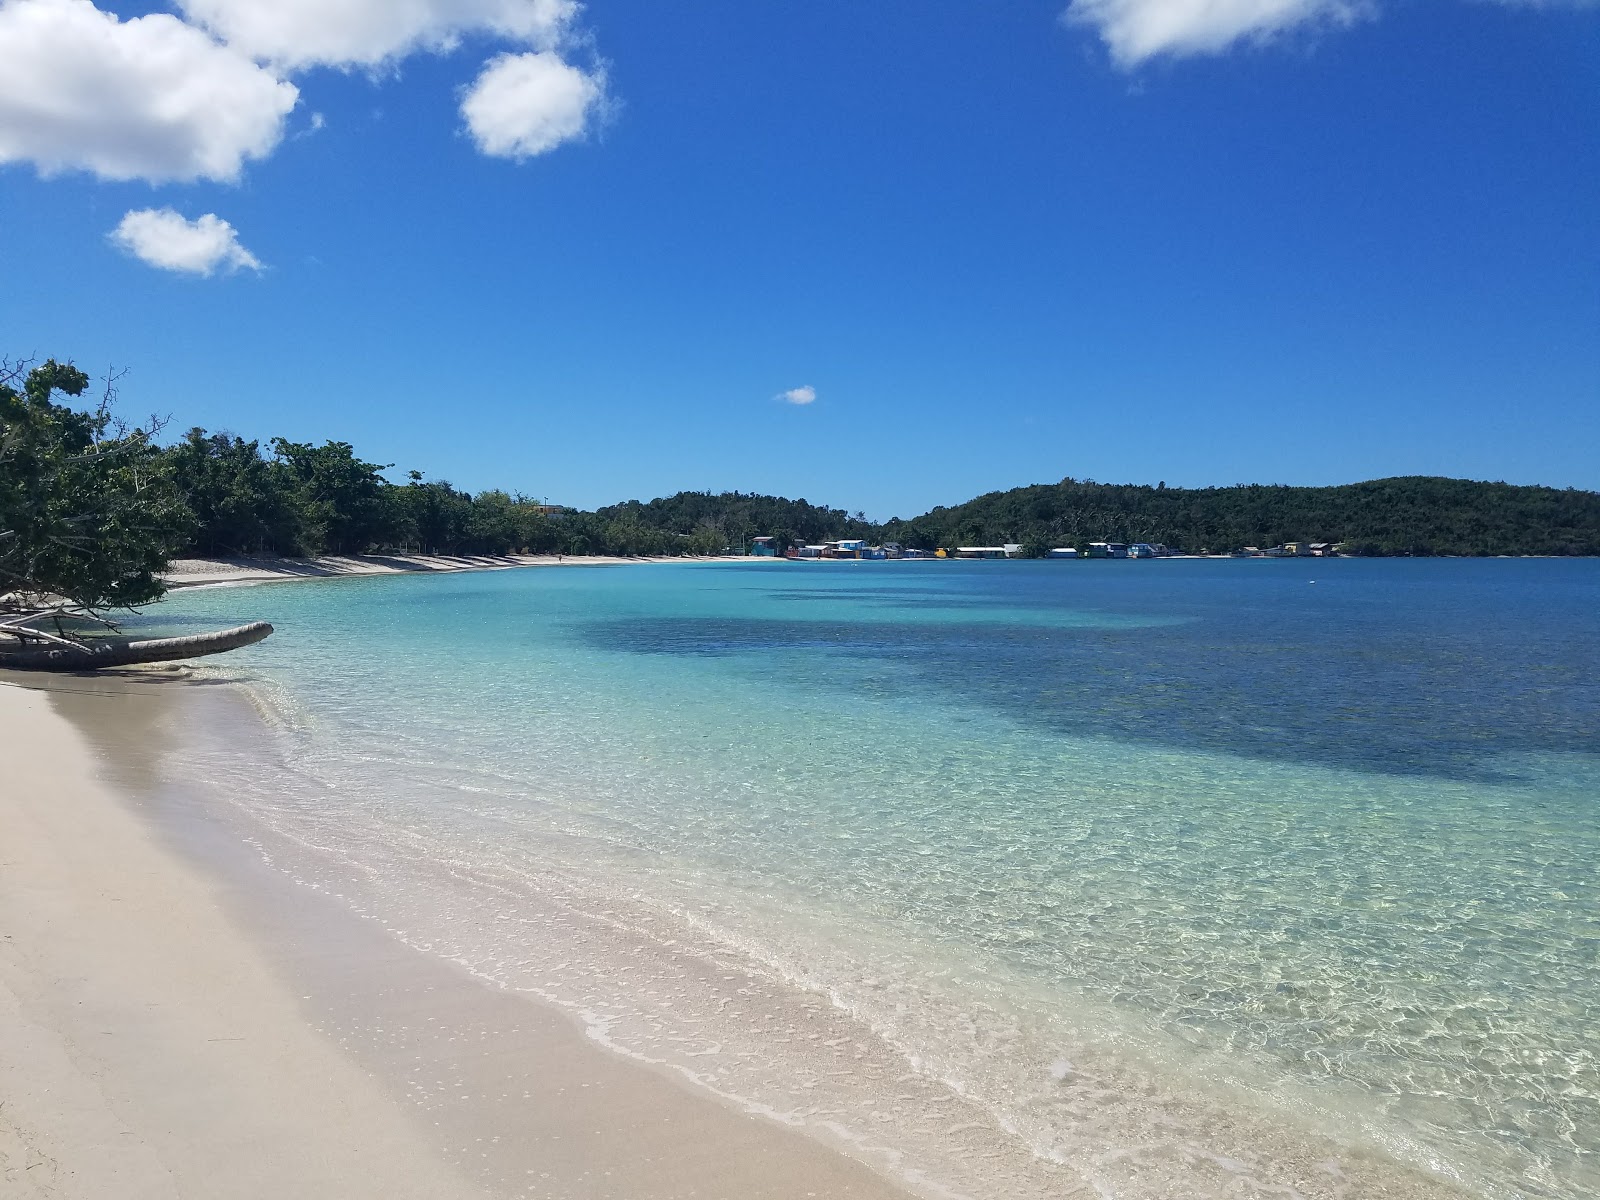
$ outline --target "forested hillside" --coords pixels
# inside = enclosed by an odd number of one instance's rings
[[[685,492],[644,502],[632,500],[589,512],[548,509],[531,497],[493,489],[471,494],[411,469],[403,482],[390,481],[391,466],[362,460],[348,442],[315,445],[274,438],[269,445],[195,428],[171,445],[158,445],[155,428],[128,431],[113,421],[106,402],[88,414],[54,402],[81,394],[89,379],[71,366],[6,361],[0,378],[0,499],[16,511],[0,529],[2,561],[27,559],[30,578],[56,553],[83,565],[111,560],[81,532],[88,522],[145,539],[127,553],[153,564],[167,555],[312,555],[396,551],[450,554],[540,553],[648,555],[738,553],[756,536],[775,536],[780,546],[853,537],[926,549],[1016,542],[1032,554],[1098,540],[1163,543],[1181,552],[1221,552],[1300,541],[1343,543],[1351,553],[1377,555],[1600,555],[1600,493],[1428,477],[1404,477],[1322,488],[1255,485],[1197,489],[1102,484],[1071,479],[988,494],[959,505],[880,525],[842,509],[756,494]],[[93,503],[111,506],[91,522],[94,505],[59,499],[38,481],[47,477],[69,492],[90,463],[77,443],[106,445],[93,461],[108,474]]]
[[[194,429],[164,453],[164,462],[191,515],[177,553],[201,556],[275,554],[292,556],[398,551],[445,554],[501,554],[509,552],[644,555],[709,554],[742,549],[751,537],[775,534],[787,543],[872,535],[877,531],[862,515],[770,496],[686,492],[645,503],[631,501],[590,512],[567,510],[551,514],[534,498],[493,489],[471,494],[411,470],[406,483],[392,484],[383,473],[390,468],[361,459],[348,443],[331,442],[316,446],[275,438],[269,448],[234,436]]]
[[[753,536],[775,536],[782,545],[851,537],[895,541],[917,549],[1017,542],[1033,553],[1100,540],[1160,542],[1184,552],[1222,552],[1295,540],[1347,543],[1350,553],[1376,555],[1600,555],[1600,493],[1428,477],[1404,477],[1322,488],[1257,485],[1196,489],[1069,480],[994,493],[910,519],[874,525],[861,514],[795,500],[744,493],[682,492],[669,497],[549,515],[531,498],[495,490],[470,494],[412,471],[406,484],[389,483],[379,465],[363,461],[346,442],[313,446],[275,438],[271,447],[194,429],[165,455],[193,518],[185,551],[203,554],[307,554],[405,550],[434,553],[703,554],[742,549]]]
[[[1070,479],[984,495],[966,503],[886,525],[882,536],[917,548],[1019,542],[1036,554],[1051,546],[1083,546],[1094,540],[1161,542],[1186,552],[1225,552],[1249,546],[1268,547],[1296,540],[1348,543],[1350,553],[1378,555],[1600,555],[1600,493],[1417,476],[1319,488],[1258,485],[1197,489],[1101,484]]]

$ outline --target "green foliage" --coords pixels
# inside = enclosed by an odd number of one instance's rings
[[[1600,493],[1418,476],[1318,488],[1256,485],[1198,489],[1102,484],[1071,479],[985,495],[957,507],[936,509],[918,518],[887,523],[881,536],[919,548],[1018,541],[1031,553],[1039,547],[1084,546],[1095,540],[1162,543],[1187,552],[1225,552],[1249,546],[1266,547],[1299,540],[1347,543],[1352,553],[1379,555],[1600,555]]]
[[[360,553],[396,541],[396,509],[385,492],[390,486],[380,473],[387,468],[357,459],[349,442],[327,442],[320,446],[292,442],[277,436],[272,443],[277,468],[288,473],[292,495],[300,510],[300,524],[306,546],[316,545],[321,551],[338,554]]]
[[[781,551],[788,546],[847,538],[871,538],[879,530],[860,513],[853,517],[844,510],[812,505],[808,501],[741,493],[682,492],[645,503],[635,501],[600,509],[596,515],[611,521],[628,514],[642,525],[684,539],[694,539],[692,553],[717,553],[727,546],[737,551],[756,536],[774,536]]]
[[[1031,558],[1063,545],[1085,550],[1093,540],[1163,543],[1185,552],[1220,552],[1297,540],[1343,543],[1361,554],[1600,554],[1600,494],[1427,477],[1408,477],[1326,488],[1251,485],[1200,489],[1098,484],[1074,479],[994,493],[914,518],[873,525],[862,514],[768,495],[695,492],[549,516],[530,498],[492,490],[473,495],[411,471],[409,483],[394,486],[343,442],[314,446],[275,439],[270,459],[252,442],[194,429],[166,454],[173,474],[193,514],[191,552],[314,554],[407,551],[446,554],[530,553],[656,555],[738,552],[755,536],[773,536],[780,551],[792,545],[855,537],[921,548],[1020,542]]]
[[[304,508],[298,487],[282,465],[263,459],[258,443],[225,434],[208,435],[196,427],[166,453],[174,478],[194,518],[189,548],[204,555],[302,554],[314,552],[313,545],[305,539]]]
[[[88,609],[132,607],[156,599],[164,591],[158,577],[172,549],[181,542],[188,519],[165,456],[152,444],[156,427],[129,429],[113,416],[111,388],[97,407],[87,412],[55,401],[54,396],[82,397],[90,378],[75,367],[51,360],[30,369],[25,362],[0,364],[0,595],[12,607],[25,607],[53,596]]]

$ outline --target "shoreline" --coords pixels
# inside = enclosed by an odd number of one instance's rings
[[[696,557],[643,556],[639,557],[548,555],[461,556],[408,554],[386,555],[332,555],[309,559],[233,557],[172,559],[162,577],[169,590],[231,584],[281,582],[381,575],[455,573],[537,567],[596,567],[691,562],[770,562],[760,557],[728,555]]]
[[[327,895],[282,876],[229,823],[215,797],[169,783],[158,761],[193,719],[255,721],[234,688],[190,682],[181,673],[131,672],[48,685],[0,679],[0,728],[29,752],[0,795],[0,1039],[9,1049],[0,1066],[0,1183],[18,1197],[337,1195],[343,1197],[762,1197],[785,1200],[814,1195],[889,1200],[909,1194],[856,1160],[779,1124],[742,1113],[679,1080],[598,1047],[561,1009],[490,985],[457,965],[416,951]]]

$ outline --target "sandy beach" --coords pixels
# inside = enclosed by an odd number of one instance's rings
[[[462,556],[408,554],[325,556],[313,559],[221,557],[172,560],[163,578],[171,588],[238,583],[256,583],[378,575],[496,570],[529,567],[596,567],[686,561],[675,557],[643,557],[544,555]],[[774,562],[778,559],[730,555],[696,559],[700,561],[751,563]]]
[[[167,796],[158,765],[198,706],[248,709],[230,687],[203,687],[166,672],[131,672],[113,677],[0,680],[0,985],[0,1175],[7,1197],[809,1197],[890,1197],[904,1194],[863,1165],[801,1135],[725,1106],[666,1075],[598,1048],[563,1012],[483,984],[448,963],[413,952],[329,898],[286,881],[213,817],[207,796]]]

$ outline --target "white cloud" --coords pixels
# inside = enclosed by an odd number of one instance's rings
[[[109,237],[113,243],[150,265],[174,272],[210,276],[220,269],[230,273],[242,268],[261,270],[262,263],[239,242],[237,232],[227,221],[208,213],[191,222],[170,208],[129,211]]]
[[[1265,40],[1297,27],[1311,25],[1347,26],[1372,13],[1368,0],[1074,0],[1062,17],[1069,24],[1096,28],[1116,63],[1128,68],[1160,55],[1177,57],[1220,52],[1242,39]]]
[[[813,403],[816,399],[816,392],[814,387],[807,385],[787,390],[779,394],[777,399],[793,405],[804,406]]]
[[[281,140],[285,118],[298,101],[298,89],[267,72],[236,49],[219,45],[204,33],[167,14],[155,14],[123,22],[85,0],[0,0],[0,162],[32,162],[43,175],[79,168],[113,180],[234,180],[245,160],[266,157]]]
[[[178,5],[190,20],[207,28],[223,41],[257,58],[291,69],[316,65],[377,67],[419,51],[452,51],[466,35],[483,34],[540,49],[550,49],[563,39],[580,6],[572,0],[178,0]]]
[[[490,61],[462,98],[461,112],[480,151],[489,156],[524,159],[547,151],[584,133],[591,115],[604,105],[605,79],[603,72],[588,73],[563,61],[555,52],[545,51],[501,55]]]

